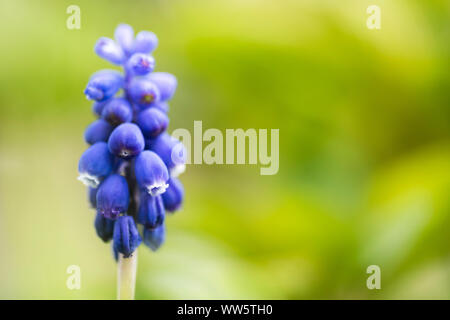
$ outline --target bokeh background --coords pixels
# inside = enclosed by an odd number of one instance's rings
[[[180,85],[171,105],[171,131],[177,128],[193,129],[193,120],[203,120],[203,128],[280,128],[280,170],[276,176],[261,176],[257,165],[190,165],[182,178],[187,192],[183,210],[168,218],[168,242],[155,254],[141,246],[139,251],[137,299],[260,299],[363,299],[450,298],[450,74],[450,4],[447,0],[343,1],[310,0],[136,1],[4,1],[0,5],[0,299],[115,299],[116,269],[110,247],[97,238],[93,225],[94,213],[88,206],[85,189],[76,179],[78,158],[86,147],[82,137],[84,129],[94,118],[82,92],[89,76],[98,69],[111,67],[92,52],[97,37],[112,36],[117,23],[129,23],[137,30],[154,30],[161,42],[155,53],[158,71],[167,71],[177,75]],[[81,7],[81,30],[66,29],[66,8],[72,3]],[[381,266],[381,290],[366,289],[366,267],[373,264]],[[81,266],[81,290],[66,289],[67,267],[73,264]],[[368,30],[366,8],[373,3],[381,7],[381,30]]]

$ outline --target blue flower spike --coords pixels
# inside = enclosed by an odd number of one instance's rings
[[[100,57],[116,65],[121,65],[125,61],[126,57],[121,47],[113,40],[109,38],[105,37],[101,37],[97,42],[94,49],[95,53]]]
[[[145,108],[150,106],[154,103],[159,101],[159,97],[160,95],[159,91],[157,87],[154,83],[149,80],[145,78],[133,78],[130,83],[128,87],[128,91],[127,92],[132,101],[141,107]]]
[[[163,243],[164,243],[166,235],[166,231],[165,224],[163,224],[155,229],[147,228],[144,229],[144,234],[143,232],[144,240],[144,244],[148,246],[152,251],[154,251],[158,250]]]
[[[186,150],[184,146],[180,141],[166,133],[162,133],[155,139],[148,139],[146,144],[146,148],[150,149],[159,155],[166,165],[170,172],[170,176],[177,177],[185,171],[186,155]]]
[[[154,196],[149,195],[147,192],[143,191],[141,193],[139,204],[138,219],[136,220],[147,228],[155,228],[163,224],[165,217],[165,212],[164,205],[162,199],[160,195]]]
[[[142,241],[133,218],[134,217],[128,216],[120,216],[116,222],[115,221],[113,236],[114,246],[114,250],[124,255],[125,258],[129,258],[138,247]]]
[[[88,199],[90,204],[92,208],[96,208],[96,196],[98,189],[99,188],[96,188],[88,187]]]
[[[116,41],[122,49],[124,53],[128,56],[132,53],[134,41],[134,31],[132,27],[130,25],[126,24],[119,24],[115,30],[114,37]]]
[[[155,108],[147,108],[139,113],[136,121],[143,134],[145,138],[156,138],[160,134],[165,131],[169,123],[169,119],[167,115],[159,109]]]
[[[124,81],[122,74],[118,71],[105,69],[97,72],[92,75],[86,87],[84,92],[87,98],[91,100],[95,100],[101,102],[105,101],[112,97],[123,87]]]
[[[167,182],[169,179],[169,174],[166,166],[159,156],[154,152],[146,150],[136,157],[135,162],[135,174],[137,182],[140,188],[145,191],[152,196],[156,196],[164,193],[168,186]]]
[[[97,235],[105,242],[109,242],[112,239],[113,235],[115,221],[107,218],[105,217],[101,214],[97,213],[96,216],[94,223]]]
[[[153,104],[153,107],[158,109],[163,112],[167,114],[169,111],[169,104],[167,102],[161,101],[159,102],[157,102]]]
[[[155,61],[153,57],[146,54],[140,53],[136,53],[131,56],[126,65],[126,70],[133,75],[139,76],[143,76],[148,74],[154,70],[155,66]]]
[[[181,206],[184,198],[184,189],[181,181],[176,178],[171,177],[168,182],[169,187],[167,188],[165,193],[162,194],[162,198],[165,209],[170,212],[174,212],[178,210]]]
[[[119,253],[114,246],[114,244],[113,242],[111,246],[112,252],[112,254],[115,261],[118,262],[119,260]]]
[[[147,79],[154,83],[157,87],[159,91],[160,95],[160,101],[166,101],[172,98],[175,93],[177,86],[177,81],[176,77],[169,73],[165,72],[155,72],[148,75]]]
[[[145,146],[145,141],[143,135],[141,131],[137,125],[132,123],[123,123],[114,129],[110,136],[108,141],[109,151],[113,154],[119,157],[127,159],[137,155],[141,153]]]
[[[130,198],[128,184],[126,180],[123,176],[116,174],[112,174],[102,182],[97,193],[96,198],[97,212],[110,219],[116,219],[120,214],[125,213],[128,209]]]
[[[88,203],[96,210],[94,225],[97,234],[105,243],[113,239],[112,248],[115,260],[132,257],[134,252],[142,241],[154,252],[165,242],[166,232],[166,212],[175,212],[182,206],[184,195],[183,185],[176,177],[185,169],[186,151],[182,143],[167,133],[169,122],[169,103],[175,93],[178,84],[175,76],[166,72],[155,72],[155,60],[152,53],[158,47],[158,37],[151,31],[140,31],[136,36],[132,27],[126,24],[119,24],[114,32],[114,39],[102,37],[95,43],[94,50],[97,55],[111,63],[122,68],[122,72],[108,69],[101,70],[91,75],[84,91],[86,98],[93,101],[92,111],[96,119],[85,128],[84,139],[89,146],[81,156],[78,164],[79,180],[87,186]],[[139,223],[141,235],[137,227]]]
[[[107,142],[110,135],[114,128],[107,122],[101,119],[98,119],[92,123],[87,127],[85,131],[84,136],[86,143],[91,144],[91,145],[96,143],[97,142]]]
[[[110,174],[113,168],[113,157],[109,151],[106,142],[97,142],[87,149],[82,155],[79,161],[78,169],[79,173],[78,179],[83,182],[87,186],[97,188],[103,178],[104,178]]]
[[[92,106],[92,111],[95,116],[100,117],[102,113],[103,109],[105,106],[109,101],[110,100],[106,100],[101,102],[95,101]]]
[[[130,103],[124,98],[114,98],[108,102],[104,107],[101,114],[102,119],[106,120],[111,124],[115,126],[125,122],[131,122],[133,115],[132,109]]]
[[[156,35],[152,32],[146,31],[142,31],[137,34],[137,35],[133,45],[133,52],[138,53],[148,53],[146,54],[153,52],[156,48],[158,44],[158,39]]]

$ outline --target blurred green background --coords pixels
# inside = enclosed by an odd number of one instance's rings
[[[259,176],[259,166],[235,165],[190,165],[181,179],[187,188],[184,209],[168,219],[168,242],[155,254],[140,246],[137,289],[137,299],[202,299],[207,298],[268,299],[363,299],[450,298],[450,74],[450,3],[446,1],[395,0],[292,1],[234,0],[212,1],[1,1],[0,5],[0,31],[2,42],[0,58],[0,298],[87,299],[115,299],[116,269],[110,247],[97,238],[93,226],[94,212],[88,208],[85,189],[76,179],[78,158],[86,147],[82,137],[84,129],[94,118],[82,92],[91,73],[110,65],[93,54],[93,45],[99,36],[112,36],[117,23],[129,23],[137,30],[152,30],[161,40],[155,55],[158,71],[167,71],[177,75],[180,85],[171,105],[170,132],[177,128],[193,129],[193,120],[203,120],[203,128],[280,128],[280,171],[274,176]],[[81,7],[81,30],[66,29],[66,8],[72,3]],[[366,267],[373,264],[381,266],[381,290],[366,289]],[[73,264],[81,266],[81,290],[66,289],[66,268]],[[373,3],[381,7],[381,30],[368,30],[366,8]]]

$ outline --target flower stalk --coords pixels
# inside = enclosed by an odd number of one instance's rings
[[[131,257],[125,258],[123,254],[119,254],[118,268],[117,281],[117,300],[134,300],[135,294],[136,275],[137,269],[137,250],[135,250]]]
[[[115,30],[115,40],[103,37],[95,44],[95,53],[115,65],[121,65],[124,73],[108,69],[100,70],[91,76],[84,92],[87,98],[94,101],[92,109],[98,119],[89,125],[85,131],[84,138],[89,147],[81,156],[78,167],[80,181],[88,186],[88,195],[92,208],[96,209],[94,224],[98,236],[106,243],[113,240],[112,246],[114,259],[118,262],[117,281],[117,300],[134,300],[137,266],[137,248],[142,242],[154,252],[164,243],[166,232],[165,221],[166,211],[173,212],[180,208],[184,194],[182,183],[175,177],[183,171],[173,169],[177,167],[184,167],[187,150],[178,147],[183,144],[167,133],[169,108],[167,104],[174,94],[177,86],[177,77],[165,72],[154,72],[155,62],[152,53],[157,46],[158,40],[154,32],[142,31],[135,36],[132,26],[121,24]],[[172,154],[177,154],[176,160],[172,160]]]

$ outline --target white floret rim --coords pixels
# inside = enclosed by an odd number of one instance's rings
[[[168,187],[169,185],[164,181],[159,181],[161,182],[156,182],[151,185],[147,186],[147,192],[152,196],[156,196],[164,193]]]
[[[98,177],[88,174],[90,173],[84,172],[82,173],[80,173],[77,179],[83,183],[85,185],[93,188],[97,188],[100,183],[100,181]]]

